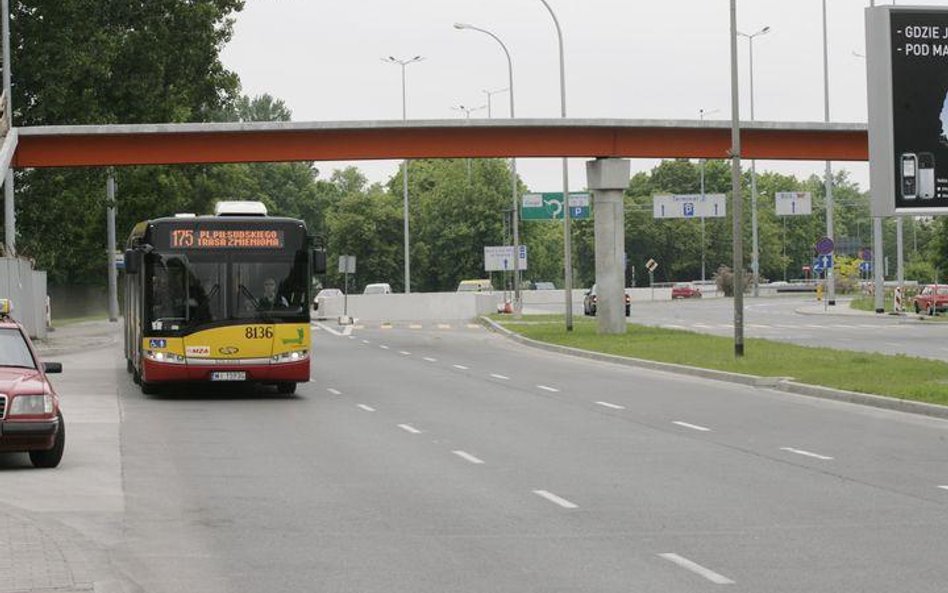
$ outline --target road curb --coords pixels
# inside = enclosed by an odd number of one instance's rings
[[[948,419],[948,406],[944,406],[871,394],[861,393],[815,385],[799,383],[787,377],[767,377],[721,371],[671,363],[600,353],[536,341],[520,335],[504,327],[483,315],[479,320],[486,328],[521,344],[547,351],[639,368],[663,371],[763,388],[768,388],[787,393],[832,400],[934,417]]]

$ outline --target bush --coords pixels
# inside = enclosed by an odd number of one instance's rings
[[[718,291],[722,292],[724,296],[729,297],[733,296],[734,276],[732,269],[730,267],[721,265],[712,277],[715,283]],[[744,276],[744,293],[748,292],[750,288],[750,282],[752,275],[750,271],[745,271]]]

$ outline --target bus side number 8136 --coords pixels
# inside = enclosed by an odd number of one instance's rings
[[[245,329],[245,337],[248,339],[273,339],[273,328],[265,326],[250,326]]]

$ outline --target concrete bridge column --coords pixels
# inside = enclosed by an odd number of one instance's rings
[[[624,191],[628,186],[630,175],[630,163],[628,159],[601,158],[587,162],[587,186],[593,193],[595,241],[595,275],[597,287],[597,306],[598,334],[622,334],[626,332],[624,281],[625,250],[624,243]]]

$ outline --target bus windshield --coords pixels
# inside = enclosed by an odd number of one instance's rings
[[[306,294],[307,256],[305,250],[280,254],[268,254],[257,257],[248,254],[228,255],[201,253],[150,253],[145,270],[150,278],[150,290],[146,291],[146,327],[151,333],[178,332],[192,330],[208,324],[225,324],[229,322],[308,320],[308,306]]]

